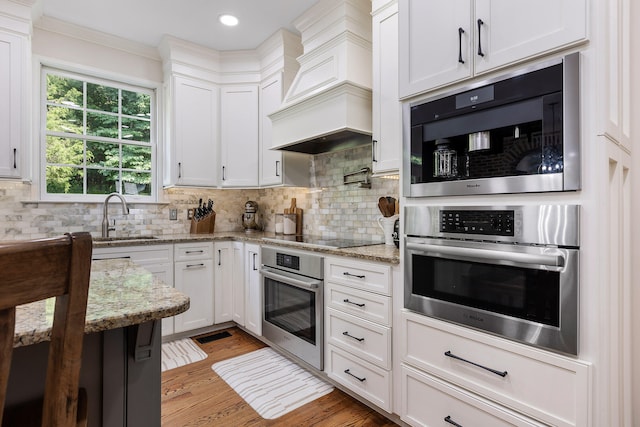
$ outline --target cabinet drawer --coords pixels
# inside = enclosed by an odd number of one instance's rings
[[[391,272],[390,266],[386,265],[357,261],[350,258],[327,258],[325,266],[325,281],[336,283],[356,288],[387,295],[391,295]]]
[[[526,427],[541,426],[543,425],[516,413],[433,377],[406,366],[402,364],[401,379],[401,398],[402,406],[400,410],[401,419],[413,426],[436,426],[453,425],[483,427],[495,427],[518,426]]]
[[[181,261],[201,259],[212,259],[213,253],[213,242],[207,242],[205,243],[194,243],[176,244],[174,251],[175,261]]]
[[[338,309],[368,320],[379,323],[386,326],[391,326],[391,310],[392,312],[391,298],[386,296],[381,295],[331,283],[325,285],[326,296],[325,300],[328,306]]]
[[[390,412],[392,411],[391,402],[391,372],[382,369],[341,350],[331,345],[327,345],[327,359],[326,370],[329,376],[333,379],[384,410]]]
[[[141,246],[113,248],[93,248],[92,259],[96,260],[101,259],[128,258],[139,265],[173,262],[173,245],[151,245],[147,246]]]
[[[370,362],[384,369],[391,369],[391,337],[390,328],[382,326],[327,307],[326,335],[328,342]]]
[[[401,340],[401,354],[404,362],[415,366],[525,414],[555,425],[565,426],[588,425],[588,412],[590,379],[589,364],[584,362],[537,349],[413,313],[405,312],[401,315],[406,338]],[[481,367],[494,369],[495,373]],[[503,377],[496,372],[503,372]]]

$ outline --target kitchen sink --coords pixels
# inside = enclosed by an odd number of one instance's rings
[[[94,237],[93,240],[95,242],[102,242],[123,241],[136,241],[153,240],[158,238],[154,236],[119,236],[117,237]]]

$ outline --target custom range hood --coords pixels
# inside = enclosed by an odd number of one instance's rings
[[[294,22],[295,27],[300,31],[303,45],[303,54],[297,59],[300,67],[285,97],[280,109],[269,115],[272,122],[272,148],[311,154],[317,154],[371,143],[372,126],[371,95],[372,63],[370,0],[321,0]]]

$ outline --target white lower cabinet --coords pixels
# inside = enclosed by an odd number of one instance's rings
[[[246,243],[245,246],[245,320],[244,325],[246,329],[258,336],[262,336],[262,286],[260,274],[261,256],[260,245]]]
[[[174,249],[173,245],[156,245],[152,246],[113,247],[101,248],[94,248],[92,258],[96,260],[101,259],[108,259],[127,258],[146,269],[169,286],[174,287]],[[173,317],[162,318],[162,335],[170,335],[174,333],[174,322]]]
[[[215,265],[214,292],[215,322],[216,324],[225,322],[234,321],[240,325],[244,325],[244,250],[244,244],[240,242],[225,241],[215,243],[214,247]]]
[[[427,374],[403,364],[401,374],[401,384],[402,420],[414,426],[444,426],[448,424],[454,426],[495,427],[508,426],[544,426],[542,424],[467,392],[460,388]]]
[[[403,312],[401,329],[403,333],[400,351],[404,368],[402,382],[403,390],[411,400],[412,388],[428,387],[416,384],[417,372],[425,374],[422,378],[436,377],[469,395],[479,396],[491,402],[503,412],[508,408],[524,417],[557,426],[590,426],[589,408],[590,382],[590,364],[580,360],[541,350],[410,312]],[[411,403],[405,402],[400,414],[402,419],[413,425],[431,425],[425,421],[416,421],[416,400]],[[475,421],[472,425],[497,425],[493,424],[479,424]],[[409,365],[416,370],[406,370]],[[450,389],[440,389],[445,394]],[[430,381],[421,381],[426,385]]]
[[[214,325],[214,292],[213,243],[207,242],[203,243],[188,243],[175,245],[174,283],[176,289],[190,297],[190,308],[185,312],[174,317],[174,332],[177,333]]]
[[[325,262],[325,336],[326,346],[325,369],[328,376],[387,412],[392,412],[391,308],[391,267],[380,263],[366,262],[344,257],[326,257]]]

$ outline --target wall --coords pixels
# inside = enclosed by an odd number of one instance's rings
[[[370,166],[370,145],[332,153],[313,156],[311,175],[312,188],[278,188],[235,190],[231,189],[173,188],[164,190],[165,204],[131,204],[129,215],[123,216],[116,198],[111,200],[113,204],[109,209],[109,218],[116,220],[116,231],[110,234],[130,236],[149,235],[168,236],[189,233],[190,221],[186,219],[187,209],[196,206],[199,198],[212,199],[216,213],[215,231],[242,231],[241,218],[246,200],[253,200],[258,202],[260,221],[266,231],[274,231],[274,215],[290,205],[292,196],[296,198],[296,205],[304,210],[303,223],[304,234],[383,241],[383,234],[376,221],[380,214],[377,207],[378,197],[388,195],[398,198],[398,181],[393,179],[373,178],[371,189],[359,188],[357,184],[343,185],[343,175]],[[48,237],[75,231],[87,231],[99,237],[103,213],[103,205],[96,203],[55,203],[32,201],[30,184],[6,180],[0,182],[0,240],[25,239]],[[169,209],[178,209],[178,220],[169,220]]]

